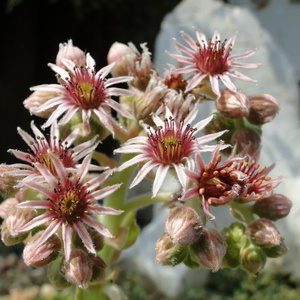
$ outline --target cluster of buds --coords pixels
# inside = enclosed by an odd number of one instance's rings
[[[195,268],[206,267],[216,272],[221,266],[223,258],[226,252],[226,243],[224,238],[216,229],[203,227],[199,214],[193,208],[186,206],[178,206],[171,209],[165,225],[166,230],[156,242],[156,261],[164,265],[170,265],[174,266],[180,263],[182,263],[191,268]]]
[[[248,272],[256,275],[262,270],[266,263],[267,257],[273,257],[271,258],[279,257],[285,254],[288,250],[287,246],[283,238],[273,222],[270,220],[261,218],[254,221],[247,226],[238,222],[231,224],[230,227],[224,229],[223,234],[226,240],[228,247],[223,262],[223,266],[233,268],[240,266]]]

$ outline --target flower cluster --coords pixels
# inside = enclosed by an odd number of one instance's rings
[[[160,202],[170,211],[161,236],[156,242],[157,262],[172,266],[182,263],[191,268],[205,267],[215,271],[222,267],[240,267],[256,275],[263,267],[267,257],[281,256],[287,251],[287,247],[274,222],[287,216],[291,208],[291,200],[274,192],[282,178],[269,175],[275,164],[268,167],[259,165],[260,141],[263,125],[271,121],[279,111],[279,103],[269,94],[247,95],[237,88],[229,76],[248,81],[253,81],[234,68],[257,68],[259,64],[236,62],[255,54],[254,50],[238,55],[232,55],[236,35],[222,42],[217,31],[209,41],[201,31],[196,30],[196,39],[183,32],[182,36],[187,46],[175,41],[179,54],[168,54],[177,61],[177,66],[172,66],[162,75],[157,72],[146,44],[141,44],[141,51],[133,44],[114,43],[108,53],[108,65],[96,71],[95,62],[91,55],[74,46],[71,40],[59,46],[56,62],[48,65],[56,74],[57,82],[32,87],[32,93],[23,103],[32,115],[46,119],[40,130],[32,121],[31,126],[34,137],[18,127],[18,132],[29,148],[28,152],[14,149],[9,150],[20,162],[9,165],[1,164],[0,191],[5,199],[0,206],[2,241],[7,245],[24,242],[23,258],[26,264],[36,267],[48,266],[50,282],[61,287],[71,284],[88,290],[91,285],[99,298],[108,296],[112,287],[121,300],[123,294],[117,285],[112,285],[111,280],[115,278],[114,266],[121,251],[134,244],[139,233],[135,211],[147,205]],[[212,206],[227,206],[231,212],[233,220],[231,227],[223,228],[211,211]],[[110,134],[120,144],[111,154],[98,151],[98,143],[104,143]],[[216,110],[202,120],[198,120],[198,112],[208,101],[215,101]],[[142,185],[144,192],[134,193],[135,187],[148,180],[152,188]],[[174,186],[164,185],[167,176],[173,178]],[[206,162],[203,152],[210,152],[210,161]]]

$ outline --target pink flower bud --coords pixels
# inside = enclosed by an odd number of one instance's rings
[[[198,214],[190,207],[174,207],[170,212],[165,225],[166,227],[166,231],[170,236],[174,244],[177,244],[181,246],[186,246],[196,241],[199,237],[201,233],[202,229],[201,222]]]
[[[263,218],[266,218],[275,221],[282,218],[286,217],[289,213],[291,209],[292,205],[292,201],[285,196],[281,194],[273,194],[273,195],[260,201],[256,201],[253,207],[253,211],[259,216]]]
[[[227,246],[224,237],[216,230],[212,228],[203,228],[203,232],[198,240],[190,246],[191,254],[194,260],[202,266],[213,270],[214,271],[218,271],[222,265],[222,261],[226,253]]]
[[[93,256],[92,258],[91,256],[92,264],[92,276],[91,281],[99,281],[105,279],[105,277],[106,265],[104,261],[101,257],[97,256]]]
[[[247,154],[251,156],[252,156],[260,149],[261,141],[261,136],[255,131],[249,128],[241,128],[236,130],[233,134],[231,138],[231,143],[232,145],[236,145],[236,152],[239,153],[243,151],[243,154]]]
[[[11,196],[15,194],[18,190],[16,187],[19,178],[15,176],[11,176],[9,173],[5,173],[7,172],[16,170],[16,168],[4,164],[0,164],[0,194],[5,197]]]
[[[58,93],[54,92],[44,91],[35,91],[26,99],[25,99],[23,103],[26,109],[28,109],[31,114],[44,118],[48,118],[56,108],[55,106],[42,111],[43,112],[37,112],[37,109],[43,104],[47,101],[58,96]]]
[[[220,96],[216,101],[216,108],[225,116],[229,118],[242,118],[248,116],[250,107],[250,103],[248,98],[244,93],[239,90],[236,91],[238,92],[234,92],[228,89],[223,89]]]
[[[75,249],[71,251],[70,259],[68,261],[64,261],[63,265],[62,270],[66,278],[69,282],[74,284],[84,289],[87,288],[90,281],[92,277],[92,262],[87,253],[84,251],[80,249]]]
[[[276,98],[268,94],[261,94],[257,95],[254,95],[249,97],[250,103],[250,110],[249,115],[247,118],[252,124],[261,125],[269,122],[273,120],[278,112],[279,112],[279,104]]]
[[[73,44],[72,40],[68,40],[68,42],[67,43],[59,44],[59,50],[56,59],[56,65],[62,68],[66,68],[63,62],[63,59],[67,59],[72,61],[76,66],[81,67],[79,66],[84,66],[86,62],[86,56],[84,52],[79,48],[75,46],[73,46]]]
[[[19,233],[18,230],[19,229],[26,224],[36,216],[36,213],[34,209],[28,208],[19,208],[13,207],[8,211],[7,216],[5,220],[6,225],[8,230],[13,237],[17,237],[24,234],[25,233]]]
[[[262,247],[271,247],[279,245],[281,240],[281,236],[280,233],[273,222],[267,219],[259,219],[255,221],[248,225],[247,232],[253,243]]]
[[[40,231],[32,237],[29,241],[24,248],[23,253],[23,258],[25,263],[30,266],[37,267],[42,267],[48,264],[54,260],[58,257],[61,246],[61,242],[57,235],[54,234],[48,238],[45,242],[41,244],[36,246],[36,242],[40,237],[44,231]]]
[[[173,243],[168,233],[163,233],[157,241],[156,244],[155,248],[156,252],[156,262],[165,265],[169,265],[173,266],[177,265],[182,262],[186,255],[186,251],[185,247],[182,247]]]
[[[152,74],[154,67],[151,60],[151,54],[146,46],[146,42],[140,45],[142,49],[142,53],[141,54],[133,43],[129,43],[128,46],[121,43],[115,42],[111,47],[108,54],[107,59],[109,63],[115,63],[115,64],[111,72],[113,76],[125,76],[129,75],[134,77],[130,84],[142,91],[144,91],[146,88],[150,79],[150,75]]]

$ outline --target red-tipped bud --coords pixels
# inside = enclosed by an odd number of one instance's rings
[[[269,122],[273,120],[279,111],[279,104],[276,98],[268,94],[257,94],[259,95],[254,95],[249,97],[250,103],[250,110],[249,115],[247,118],[252,124],[261,125]]]
[[[292,205],[292,201],[285,196],[281,194],[273,194],[273,195],[260,201],[256,201],[253,207],[253,211],[259,216],[263,218],[266,218],[275,221],[282,218],[286,217],[289,213],[291,209]]]
[[[86,56],[84,52],[79,48],[75,46],[73,46],[73,42],[70,39],[67,43],[59,44],[59,50],[56,59],[56,65],[57,65],[62,68],[66,68],[66,67],[63,62],[63,59],[67,59],[72,61],[76,66],[81,67],[79,66],[84,66],[86,62]]]
[[[253,244],[248,245],[248,246],[241,250],[240,257],[241,255],[241,264],[242,268],[251,273],[257,276],[264,267],[266,262],[266,255],[262,249],[260,247]]]
[[[32,237],[25,247],[23,251],[23,258],[25,263],[30,266],[37,267],[42,267],[48,264],[57,258],[61,247],[61,241],[55,233],[51,236],[43,243],[37,246],[35,242],[40,238],[44,231],[39,231],[36,235]]]
[[[202,229],[201,221],[198,214],[190,207],[174,207],[170,212],[165,224],[166,228],[166,232],[170,235],[173,243],[182,246],[186,246],[196,241],[200,236]]]
[[[250,107],[250,103],[248,98],[244,93],[239,90],[236,91],[238,92],[234,92],[228,89],[223,89],[220,96],[216,101],[216,107],[225,117],[237,119],[235,118],[242,118],[248,116]]]
[[[68,261],[64,261],[63,265],[62,270],[66,278],[69,282],[78,286],[81,288],[87,288],[90,281],[92,277],[92,262],[87,253],[84,251],[80,249],[75,249],[71,251],[70,259]]]
[[[281,236],[280,233],[273,222],[267,219],[259,219],[255,221],[248,225],[247,232],[253,243],[262,247],[273,247],[279,245],[281,240]]]
[[[155,248],[156,252],[156,262],[165,265],[169,265],[173,266],[177,265],[183,261],[186,255],[186,247],[182,247],[173,243],[169,235],[170,234],[165,233],[160,236],[161,237],[157,240]]]
[[[203,231],[200,237],[194,244],[190,245],[191,254],[193,259],[202,266],[214,270],[212,271],[217,271],[221,268],[222,261],[225,255],[227,246],[224,238],[217,230],[210,228],[203,228]]]

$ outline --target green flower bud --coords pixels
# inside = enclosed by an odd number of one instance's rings
[[[91,257],[92,263],[92,276],[91,281],[97,281],[104,280],[105,278],[106,265],[104,261],[101,257],[97,256],[93,256]]]
[[[56,287],[60,289],[66,288],[67,287],[71,285],[66,279],[61,271],[62,259],[60,256],[59,258],[53,261],[49,264],[48,263],[47,275],[50,282],[52,284]]]
[[[230,224],[230,227],[224,229],[223,232],[227,245],[227,250],[223,260],[222,265],[225,267],[235,268],[239,266],[240,264],[240,252],[241,250],[245,245],[248,239],[246,233],[246,227],[242,224],[237,222]]]
[[[264,268],[266,261],[266,255],[263,250],[259,247],[251,243],[248,246],[241,250],[240,256],[241,258],[241,267],[245,270],[255,275],[259,274],[260,271]]]

